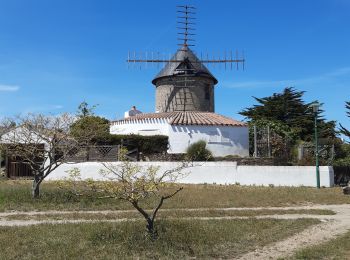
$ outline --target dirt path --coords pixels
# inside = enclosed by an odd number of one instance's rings
[[[301,210],[306,209],[304,210],[317,209],[329,209],[330,206],[339,207],[345,206],[348,204],[340,205],[320,205],[317,204],[313,205],[302,206],[280,207],[241,207],[219,208],[187,208],[165,209],[161,209],[162,212],[173,211],[189,211],[187,212],[202,211],[214,210],[221,211],[230,211],[237,210],[235,211],[256,210]],[[0,218],[15,215],[25,215],[32,216],[36,215],[59,214],[85,213],[88,214],[106,214],[129,213],[138,212],[135,210],[103,210],[87,211],[83,210],[79,211],[75,210],[69,211],[47,210],[49,211],[10,211],[0,212]]]
[[[245,254],[240,259],[250,260],[253,259],[277,259],[281,257],[286,257],[291,255],[297,250],[309,246],[321,243],[331,239],[346,232],[350,229],[350,205],[347,204],[343,205],[316,205],[288,207],[240,208],[224,208],[210,209],[206,208],[194,209],[177,209],[175,210],[188,211],[225,210],[289,210],[312,209],[325,209],[335,211],[335,215],[292,214],[278,215],[269,215],[241,217],[242,216],[214,217],[185,217],[180,219],[196,219],[200,220],[215,219],[248,219],[250,218],[265,219],[269,218],[280,219],[316,218],[322,221],[322,223],[311,227],[297,234],[286,239]],[[3,219],[9,216],[21,215],[32,216],[37,215],[54,214],[61,215],[73,213],[105,214],[116,213],[123,213],[136,212],[133,210],[122,210],[120,211],[60,211],[20,212],[16,211],[12,212],[4,212],[0,213],[0,226],[25,226],[43,224],[89,223],[100,222],[112,222],[135,221],[140,219],[134,218],[123,218],[111,220],[96,220],[78,219],[56,220],[9,220]],[[170,211],[176,209],[165,209],[162,211]]]
[[[295,235],[271,245],[266,246],[244,255],[239,259],[243,260],[260,259],[279,259],[277,258],[292,256],[296,250],[321,243],[332,239],[347,232],[350,228],[350,205],[323,205],[316,208],[334,210],[337,215],[327,216],[327,218],[322,218],[322,216],[317,216],[307,215],[308,218],[318,218],[324,221],[322,223],[311,227]],[[278,218],[283,217],[281,218],[289,217],[286,215],[281,216],[275,216]],[[315,206],[310,207],[315,209]],[[296,218],[298,216],[292,215]]]

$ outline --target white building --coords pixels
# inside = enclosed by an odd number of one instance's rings
[[[143,114],[134,107],[125,113],[125,118],[111,123],[110,132],[114,134],[164,135],[169,137],[169,153],[185,153],[189,145],[200,140],[204,140],[207,144],[207,148],[216,156],[236,155],[244,157],[249,155],[249,136],[247,124],[215,113],[214,92],[218,81],[205,66],[202,62],[185,43],[174,55],[152,81],[155,87],[156,97],[155,109],[157,113]]]
[[[169,146],[168,153],[185,153],[188,146],[193,143],[202,140],[206,141],[208,149],[216,156],[236,155],[244,157],[249,155],[248,128],[246,124],[224,116],[210,112],[189,111],[187,112],[169,112],[159,113],[139,114],[115,121],[111,123],[110,131],[112,134],[125,135],[129,134],[150,135],[164,135],[169,137]]]

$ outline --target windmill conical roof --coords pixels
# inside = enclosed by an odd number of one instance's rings
[[[173,62],[168,62],[165,66],[156,76],[152,81],[154,85],[159,78],[175,76],[180,72],[176,70],[182,65],[190,65],[193,70],[193,73],[197,76],[203,76],[208,77],[214,80],[215,84],[219,83],[218,82],[217,80],[206,67],[198,58],[193,52],[192,50],[187,47],[183,47],[176,52],[171,59],[172,61]]]

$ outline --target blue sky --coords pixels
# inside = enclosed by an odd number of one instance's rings
[[[107,0],[0,0],[0,116],[31,112],[58,114],[62,112],[75,112],[78,105],[84,100],[91,104],[99,104],[96,113],[111,119],[120,118],[131,105],[135,105],[144,112],[154,112],[154,87],[150,82],[161,68],[128,68],[126,61],[128,51],[146,52],[157,51],[168,54],[176,52],[176,4],[191,4],[197,7],[197,31],[195,51],[216,55],[231,50],[244,50],[247,61],[245,71],[225,71],[224,67],[209,67],[219,81],[216,90],[216,112],[236,118],[243,119],[236,112],[254,104],[252,96],[263,97],[282,90],[285,86],[293,86],[297,89],[306,91],[305,98],[308,102],[317,99],[324,103],[325,117],[330,120],[335,120],[350,128],[350,120],[345,115],[344,102],[350,98],[350,0],[219,0],[215,1],[203,0],[167,0],[130,1]]]

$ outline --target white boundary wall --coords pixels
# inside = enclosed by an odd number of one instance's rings
[[[183,172],[187,175],[179,181],[180,183],[195,184],[232,184],[249,185],[266,186],[270,185],[279,186],[305,186],[316,187],[316,178],[315,167],[309,166],[237,166],[237,162],[196,162],[193,167],[186,168]],[[59,167],[46,178],[48,180],[58,180],[63,179],[68,176],[67,171],[73,168],[79,168],[83,179],[90,178],[97,180],[103,180],[103,178],[99,173],[104,167],[101,163],[95,162],[84,162],[86,163],[68,164],[64,164]],[[330,187],[334,186],[334,173],[332,167],[322,166],[320,169],[321,186]],[[180,164],[176,162],[135,162],[138,164],[145,167],[152,165],[155,166],[160,166],[160,171],[174,168]],[[117,165],[121,163],[116,162],[112,164]]]

